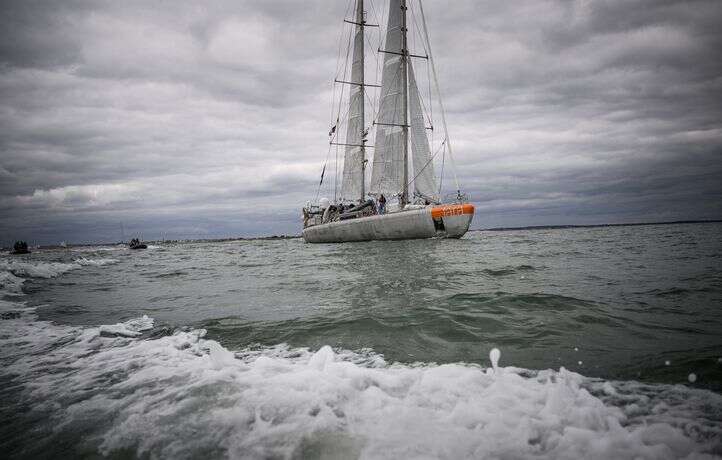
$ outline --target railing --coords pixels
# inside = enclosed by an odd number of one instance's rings
[[[466,203],[470,201],[470,195],[466,193],[457,192],[457,193],[445,194],[443,202],[446,203],[455,202],[462,203]]]

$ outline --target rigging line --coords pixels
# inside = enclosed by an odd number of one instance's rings
[[[335,130],[332,134],[331,138],[334,139],[338,136],[340,119],[341,109],[342,104],[343,106],[343,97],[346,85],[341,85],[341,91],[339,97],[338,105],[338,109],[336,115],[335,126]],[[349,35],[349,42],[347,47],[345,63],[344,68],[343,80],[345,80],[346,75],[348,68],[348,59],[350,51],[351,43],[351,35]]]
[[[329,153],[330,155],[330,150],[333,146],[333,141],[338,137],[341,130],[341,108],[343,104],[343,98],[345,87],[347,85],[341,85],[341,92],[339,96],[339,102],[336,117],[335,129],[332,134],[329,146]],[[334,203],[337,199],[338,181],[338,162],[339,146],[336,144],[334,171],[334,179],[333,183],[334,189]],[[349,33],[348,43],[346,53],[346,57],[344,61],[344,72],[343,77],[344,81],[348,68],[348,63],[352,37],[353,33]],[[344,113],[344,122],[348,114],[348,113]]]
[[[364,38],[367,44],[369,49],[370,49],[375,60],[376,68],[376,72],[375,75],[377,83],[378,81],[379,55],[373,47],[368,34],[364,34]],[[364,96],[368,99],[371,104],[372,113],[376,112],[375,111],[375,104],[372,98],[369,98],[368,91],[364,90]]]
[[[417,93],[419,93],[419,99],[421,106],[422,110],[426,116],[426,118],[429,122],[429,123],[433,128],[433,123],[430,116],[425,103],[423,99],[423,98],[420,97],[420,91],[418,91],[418,81],[416,78],[417,74],[414,70],[414,78],[416,81],[417,85]],[[431,98],[429,98],[429,106],[431,103]]]
[[[386,90],[386,94],[382,94],[379,100],[379,105],[378,110],[372,118],[373,120],[372,124],[375,124],[380,114],[380,111],[383,99],[384,99],[392,93],[390,93],[391,87],[389,86]],[[392,81],[396,79],[400,71],[402,66],[399,65],[393,77]],[[394,109],[397,110],[400,108],[395,106],[394,105]]]
[[[364,34],[364,39],[370,50],[375,61],[377,70],[375,76],[376,76],[376,80],[374,81],[378,81],[378,67],[379,53],[373,47],[369,37],[369,34]]]
[[[430,67],[428,61],[426,64],[428,90],[429,106],[429,119],[432,126],[433,126],[433,103],[431,89],[431,82]],[[434,133],[433,129],[431,134],[432,138],[432,143],[433,145]]]
[[[339,48],[337,60],[336,75],[337,77],[341,67],[340,61],[342,45],[344,43],[344,39],[347,28],[346,24],[343,20],[341,23],[341,32],[339,35]],[[345,13],[344,14],[344,19],[348,16],[351,6],[354,2],[354,0],[350,0],[347,4]]]
[[[340,145],[336,144],[335,153],[335,161],[334,182],[334,203],[338,202],[337,201],[337,195],[338,173],[338,162],[339,150],[339,146]]]
[[[415,30],[416,34],[412,34],[412,37],[414,37],[414,43],[416,43],[415,39],[417,35],[427,56],[429,56],[428,48],[424,42],[423,38],[420,31],[421,29],[418,24],[413,3],[409,3],[411,14],[412,20],[415,25],[416,29]],[[419,99],[421,103],[422,109],[430,125],[433,127],[433,122],[431,114],[431,93],[430,89],[429,90],[429,108],[427,109],[426,105],[421,97]],[[427,79],[428,75],[429,64],[427,61]],[[429,88],[430,88],[430,79],[429,80]],[[415,71],[415,78],[417,74]],[[418,89],[418,83],[417,86]],[[433,136],[433,130],[432,133]]]
[[[374,49],[370,40],[369,35],[371,34],[365,33],[364,34],[364,39],[368,44],[369,48],[374,56],[377,56],[378,53]],[[379,22],[379,26],[378,28],[380,32],[381,26],[381,25]],[[373,3],[371,2],[370,2],[372,6],[373,9]]]
[[[343,118],[341,115],[341,109],[344,105],[343,94],[343,87],[342,90],[341,96],[339,99],[339,104],[338,109],[335,126],[336,128],[331,137],[330,142],[333,143],[333,141],[340,137],[341,128],[348,118],[350,113],[351,108],[349,104],[346,109],[343,113]],[[346,86],[345,84],[341,87]]]
[[[378,77],[378,71],[379,53],[373,47],[370,38],[370,34],[364,32],[364,37],[365,45],[370,49],[375,61],[377,70],[376,77]],[[365,98],[370,104],[372,114],[376,112],[374,98],[369,96],[369,92],[365,88],[363,92]],[[374,7],[373,2],[369,1],[373,10]],[[378,81],[378,78],[375,79]],[[375,9],[374,14],[375,16]],[[364,52],[365,55],[365,49]]]
[[[415,47],[417,37],[428,57],[428,51],[423,39],[420,34],[421,29],[418,24],[416,17],[415,10],[412,3],[409,3],[409,10],[411,10],[411,14],[412,20],[416,27],[414,31],[417,33],[412,33],[412,43]],[[420,97],[419,99],[425,116],[430,125],[433,126],[432,118],[429,114],[431,108],[427,109],[424,99]],[[431,103],[431,98],[429,98],[429,106]],[[428,73],[428,63],[427,61],[427,75]],[[418,73],[414,72],[416,77]],[[417,89],[418,87],[418,79],[417,81]],[[408,63],[411,65],[411,62]]]
[[[374,101],[368,94],[368,92],[364,91],[364,95],[366,100],[370,103],[371,111],[372,114],[375,113],[376,109]]]
[[[341,22],[341,31],[339,36],[335,74],[338,75],[340,69],[341,53],[343,48],[345,23]],[[332,97],[330,103],[330,117],[332,121],[335,108],[336,83],[332,81]],[[332,147],[332,145],[329,145],[324,163],[323,170],[325,173],[325,169],[328,164],[329,159]],[[316,202],[323,184],[323,173],[322,178],[317,189],[316,196]],[[344,17],[348,15],[351,1],[347,5]],[[343,95],[343,86],[342,89],[342,93]],[[341,95],[340,99],[342,99],[342,95]]]
[[[371,0],[369,2],[374,15],[374,18],[377,24],[381,25],[383,23],[379,20],[381,19],[376,10],[374,2]],[[380,32],[381,26],[380,28],[379,26],[379,34]]]
[[[349,117],[350,111],[350,104],[346,111],[343,112],[343,117],[339,117],[336,121],[336,129],[330,139],[330,144],[333,144],[333,141],[340,139],[340,133],[342,129],[341,128],[346,122]],[[340,111],[339,114],[340,116]]]
[[[439,101],[439,108],[441,113],[442,123],[444,128],[445,140],[449,152],[449,156],[452,168],[455,184],[457,188],[457,192],[460,192],[460,188],[455,163],[453,159],[451,144],[448,133],[448,128],[445,116],[445,112],[438,82],[438,78],[431,50],[431,48],[426,21],[421,0],[418,1],[419,5],[425,39],[428,46],[428,54],[430,63],[432,70],[436,90]]]
[[[346,40],[346,55],[343,61],[343,76],[341,77],[341,45],[343,43],[343,39],[345,34],[342,28],[341,39],[339,45],[339,52],[336,73],[334,79],[334,91],[335,89],[335,85],[339,79],[344,80],[347,72],[348,66],[348,59],[352,40],[353,30],[349,30],[348,37]],[[343,94],[344,87],[341,87]],[[348,5],[346,13],[348,15]]]
[[[446,152],[444,148],[444,153],[442,156],[441,170],[440,172],[439,189],[438,193],[440,197],[442,188],[444,175],[445,160]],[[442,143],[442,148],[444,145],[442,141]]]
[[[380,49],[383,41],[383,37],[385,37],[385,29],[382,25],[387,23],[381,20],[385,18],[377,12],[374,1],[372,0],[370,2],[376,23],[380,25],[377,29],[378,37],[378,48]],[[380,53],[374,52],[376,69],[375,67],[375,77],[377,82],[380,81],[381,70]],[[374,106],[373,108],[374,112],[376,109]],[[373,52],[373,47],[371,47],[371,48]]]
[[[412,179],[408,182],[407,186],[411,185],[414,180],[421,175],[421,173],[425,170],[428,165],[432,163],[435,157],[439,152],[444,145],[442,142],[441,146],[437,150],[428,160],[424,165]]]
[[[341,22],[341,30],[338,36],[338,47],[337,54],[336,67],[334,73],[335,76],[338,76],[341,66],[341,55],[343,47],[345,32],[345,23]],[[330,103],[329,117],[332,121],[335,108],[336,87],[336,83],[332,81],[332,97]],[[347,5],[344,17],[348,15],[350,5],[350,1]]]
[[[409,3],[409,9],[411,10],[411,14],[412,20],[416,28],[415,30],[416,34],[412,34],[413,38],[418,38],[427,56],[429,54],[428,49],[421,34],[421,28],[418,23],[415,12],[415,8],[413,8],[413,3]]]

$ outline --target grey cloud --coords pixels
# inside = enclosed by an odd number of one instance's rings
[[[39,241],[116,238],[118,221],[158,237],[173,227],[186,237],[250,233],[298,233],[298,207],[315,196],[321,166],[327,154],[331,86],[346,2],[286,1],[149,2],[4,2],[0,7],[0,211],[0,234],[9,239],[34,234]],[[567,1],[467,2],[424,2],[446,105],[460,182],[478,204],[476,227],[721,217],[722,129],[722,33],[719,28],[722,6],[717,1]],[[333,164],[321,193],[333,196]],[[368,12],[374,22],[386,7],[378,0]],[[449,193],[455,188],[448,173],[444,180]]]

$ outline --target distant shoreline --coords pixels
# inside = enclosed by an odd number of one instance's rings
[[[721,223],[722,219],[714,219],[712,220],[685,220],[675,221],[653,222],[621,223],[594,224],[580,225],[544,225],[534,226],[512,227],[500,227],[473,229],[470,229],[469,232],[489,231],[503,231],[526,230],[568,229],[583,228],[615,227],[636,226],[664,225],[687,224]]]
[[[714,219],[710,220],[688,220],[657,222],[617,223],[599,224],[577,225],[546,225],[514,227],[499,227],[470,229],[469,232],[473,232],[492,231],[496,232],[526,230],[540,230],[563,229],[614,227],[639,226],[689,224],[721,223],[722,219]],[[204,238],[186,239],[162,240],[144,240],[144,243],[153,244],[217,242],[242,241],[275,240],[297,239],[303,237],[300,235],[278,235],[251,237]],[[128,244],[124,242],[93,242],[89,243],[78,243],[68,244],[66,248],[77,247],[102,246]],[[35,249],[64,249],[59,245],[41,245]],[[0,251],[10,251],[10,247],[0,247]]]
[[[301,235],[287,235],[283,234],[279,235],[252,237],[237,237],[215,238],[201,239],[197,238],[189,239],[146,240],[141,241],[144,243],[153,245],[158,244],[182,244],[191,243],[214,242],[245,241],[270,240],[281,240],[301,238]],[[66,246],[56,245],[40,245],[33,248],[35,249],[65,249],[98,246],[108,246],[127,245],[127,242],[120,241],[116,242],[100,242],[78,243],[70,243]],[[12,247],[0,247],[0,251],[10,251]]]

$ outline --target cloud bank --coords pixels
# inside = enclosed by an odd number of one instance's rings
[[[314,195],[327,149],[331,91],[346,2],[218,1],[206,4],[167,2],[3,2],[0,6],[0,219],[1,244],[20,237],[46,244],[59,241],[119,241],[120,225],[147,238],[211,237],[300,232],[299,208]],[[568,1],[468,2],[427,1],[425,7],[461,183],[478,207],[474,227],[721,218],[722,214],[722,33],[722,4],[716,1]],[[387,8],[380,0],[367,7],[372,18]]]

